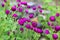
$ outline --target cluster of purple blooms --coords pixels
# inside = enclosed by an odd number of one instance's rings
[[[54,34],[52,34],[53,39],[56,40],[58,39],[58,35],[57,32],[60,31],[60,25],[56,25],[58,24],[54,25],[55,23],[53,22],[56,22],[56,17],[59,17],[60,15],[60,13],[56,13],[56,15],[54,16],[50,16],[49,20],[50,18],[50,21],[48,23],[49,27],[50,25],[54,31]]]
[[[27,18],[26,17],[23,17],[18,19],[18,23],[20,26],[25,26],[26,28],[35,31],[36,33],[39,33],[42,34],[44,32],[45,34],[50,34],[49,30],[48,29],[44,30],[40,28],[37,28],[38,23],[34,21],[31,21],[31,18],[34,18],[34,13],[29,14],[29,17],[30,19]],[[27,2],[21,2],[21,0],[16,0],[18,3],[17,5],[18,5],[18,7],[16,6],[15,5],[11,7],[11,10],[12,12],[17,11],[22,13],[23,12],[23,7],[21,7],[21,5],[25,5],[27,9],[25,11],[28,14],[28,9],[31,8],[31,6],[30,5],[27,5]],[[55,22],[56,21],[56,17],[59,17],[60,15],[59,13],[56,13],[56,15],[55,16],[50,16],[50,18],[49,18],[51,22],[48,22],[48,24],[49,26],[52,26],[52,22]],[[60,31],[60,25],[57,25],[54,27],[54,29],[57,32]],[[58,39],[58,35],[56,33],[52,34],[53,39],[55,39],[55,40]],[[18,14],[17,13],[12,14],[12,16],[13,18],[17,18],[18,17]],[[10,10],[7,10],[6,8],[5,13],[6,13],[6,15],[9,15],[10,14]],[[7,0],[4,0],[5,3],[2,3],[2,7],[4,7],[5,6],[5,4],[7,2]],[[32,7],[33,10],[36,10],[37,8],[36,6]],[[21,27],[20,29],[20,31],[24,31],[24,28]],[[38,8],[41,8],[41,6],[38,5]],[[39,10],[40,13],[42,13],[42,10]],[[32,24],[29,24],[29,22]],[[28,23],[26,23],[27,21]],[[8,32],[9,35],[9,32]],[[26,23],[26,24],[25,23]]]

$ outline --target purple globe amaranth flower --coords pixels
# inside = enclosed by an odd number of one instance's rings
[[[10,32],[7,32],[7,35],[10,35]]]
[[[29,18],[33,18],[34,17],[34,13],[30,13],[29,16]]]
[[[16,6],[12,6],[11,9],[12,11],[16,11]]]
[[[36,10],[36,6],[35,6],[31,8],[34,10]]]
[[[25,11],[27,15],[28,11],[28,10],[26,9]]]
[[[21,2],[21,0],[16,0],[16,2]]]
[[[56,26],[55,29],[57,32],[60,30],[60,26]]]
[[[42,32],[43,34],[43,30],[36,27],[32,30],[34,30],[36,32],[41,34]]]
[[[56,17],[59,17],[60,15],[59,13],[56,13]]]
[[[13,14],[12,17],[15,18],[19,16],[17,14]]]
[[[0,4],[2,5],[3,8],[5,5],[5,3]]]
[[[31,22],[31,20],[27,18],[26,22],[27,20],[27,22]]]
[[[43,30],[38,28],[37,31],[37,33],[41,33],[39,34],[43,33]]]
[[[4,0],[4,2],[7,2],[7,0]]]
[[[31,25],[30,29],[33,30],[33,27]]]
[[[28,30],[29,28],[30,30],[31,26],[30,24],[26,24],[25,26]]]
[[[33,27],[37,27],[37,22],[33,21],[32,20],[32,25]]]
[[[22,3],[20,4],[27,5],[27,2],[20,2]]]
[[[29,5],[27,5],[27,8],[31,8],[31,6]]]
[[[22,19],[25,23],[27,20],[27,18],[22,18]]]
[[[39,6],[38,4],[38,8],[41,8],[40,4]]]
[[[25,29],[21,27],[20,30],[21,31],[23,32],[24,30]]]
[[[20,25],[24,25],[25,21],[26,23],[26,18],[20,18],[18,21],[19,26]]]
[[[49,27],[51,24],[51,22],[46,23],[48,24]]]
[[[55,16],[50,16],[49,20],[50,18],[50,21],[55,21],[55,19],[56,21]]]
[[[21,19],[19,19],[18,22],[19,25],[23,26],[24,25],[24,21]]]
[[[55,34],[52,34],[53,39],[58,39],[58,35],[54,33]]]
[[[7,15],[10,14],[10,10],[6,10],[5,12]]]
[[[49,30],[47,29],[45,30],[44,31],[45,34],[50,34]]]
[[[19,10],[18,8],[19,12],[23,12],[23,8],[19,8]]]
[[[21,5],[20,3],[17,4],[19,8]]]
[[[42,10],[40,8],[39,12],[42,13]]]
[[[33,28],[34,32],[37,32],[37,27],[35,27]]]

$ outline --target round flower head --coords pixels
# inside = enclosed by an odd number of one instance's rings
[[[49,27],[51,24],[51,22],[46,23],[48,24]]]
[[[34,32],[37,32],[37,27],[35,27],[33,28]]]
[[[26,22],[27,20],[27,22],[31,22],[31,20],[27,18]]]
[[[22,3],[20,4],[27,5],[27,2],[20,2]]]
[[[5,5],[4,3],[1,4],[3,8]]]
[[[7,0],[4,0],[4,2],[7,2]]]
[[[17,14],[13,14],[12,17],[15,18],[19,16]]]
[[[19,8],[19,12],[23,12],[23,8]]]
[[[33,27],[37,27],[37,22],[33,21],[32,20],[32,25]]]
[[[7,32],[8,35],[10,35],[10,32]]]
[[[30,24],[26,24],[25,26],[28,30],[29,28],[30,30],[31,26]]]
[[[26,22],[27,18],[22,18],[23,21]]]
[[[27,8],[31,8],[31,6],[29,5],[27,5]]]
[[[25,29],[21,27],[20,30],[21,31],[23,32],[24,30]]]
[[[7,15],[10,14],[10,10],[6,10],[5,12]]]
[[[16,0],[16,2],[21,2],[21,0]]]
[[[50,21],[55,21],[55,16],[50,16]]]
[[[55,29],[57,32],[60,30],[60,26],[56,26]]]
[[[56,13],[56,17],[59,17],[60,15],[59,13]]]
[[[39,6],[38,4],[38,8],[41,8],[40,4]]]
[[[56,34],[52,34],[53,39],[58,39],[58,35]]]
[[[11,10],[14,11],[16,11],[16,6],[12,6]]]
[[[42,10],[39,10],[40,13],[42,13]]]
[[[37,31],[37,33],[43,33],[43,30],[38,28]]]
[[[29,18],[33,18],[34,16],[33,12],[32,14],[31,12],[29,15]]]
[[[36,10],[36,6],[35,6],[31,8],[34,10]]]
[[[24,25],[24,22],[22,18],[18,20],[18,24],[22,26]]]
[[[47,29],[45,30],[44,31],[45,34],[50,34],[49,30]]]
[[[22,6],[20,5],[22,4],[18,3],[18,7]]]
[[[26,8],[25,12],[28,13],[28,10]]]

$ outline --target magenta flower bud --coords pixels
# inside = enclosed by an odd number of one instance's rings
[[[51,24],[50,22],[47,23],[49,27]]]
[[[45,34],[50,34],[49,30],[47,29],[45,30],[44,31]]]
[[[4,3],[1,4],[3,8],[5,5]]]
[[[23,19],[19,19],[18,22],[19,25],[23,26],[24,24],[24,23]]]
[[[59,13],[56,13],[56,17],[59,17],[60,15]]]
[[[55,29],[57,32],[60,30],[60,26],[56,26]]]
[[[35,27],[33,28],[34,32],[37,32],[37,28]]]
[[[21,31],[23,32],[24,30],[25,29],[21,27],[20,30]]]
[[[21,0],[16,0],[16,2],[21,2]]]
[[[16,6],[12,6],[11,10],[14,11],[16,11]]]
[[[52,34],[53,39],[58,39],[58,35],[56,34]]]
[[[15,18],[19,16],[17,14],[13,14],[12,17]]]
[[[42,29],[37,29],[37,33],[41,33],[39,34],[43,33],[43,30]]]
[[[33,30],[33,27],[31,25],[30,29]]]
[[[31,22],[31,20],[29,19],[25,20],[28,22]]]
[[[25,23],[27,20],[27,18],[22,18],[22,19]]]
[[[23,12],[23,8],[19,8],[19,12]]]
[[[7,15],[10,14],[10,10],[6,10],[5,12]]]
[[[20,2],[22,3],[20,4],[27,5],[27,2]]]
[[[32,20],[32,25],[33,27],[37,27],[37,22],[33,21]]]
[[[28,10],[26,8],[25,12],[28,13]]]
[[[28,30],[29,28],[30,30],[31,26],[30,24],[26,24],[25,26]]]
[[[31,8],[31,6],[29,5],[27,5],[27,8]]]
[[[10,35],[10,32],[6,33],[9,35]]]
[[[42,13],[42,10],[39,10],[40,13]]]
[[[29,18],[33,18],[34,17],[34,13],[30,13],[29,16]]]
[[[41,8],[40,4],[39,6],[38,4],[38,8]]]
[[[7,2],[7,0],[4,0],[4,2]]]
[[[55,16],[50,16],[50,21],[55,21]]]
[[[18,7],[22,6],[20,5],[22,4],[18,3]]]
[[[35,6],[31,8],[34,10],[36,10],[36,6]]]

